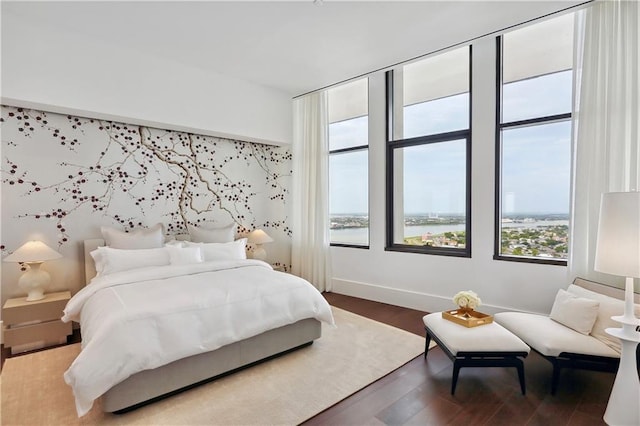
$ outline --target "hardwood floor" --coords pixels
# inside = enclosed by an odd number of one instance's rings
[[[525,396],[521,395],[516,372],[514,368],[465,368],[461,370],[455,396],[450,395],[452,363],[439,347],[430,350],[426,360],[421,356],[307,421],[305,425],[507,425],[604,425],[603,416],[615,376],[610,373],[576,370],[562,370],[559,390],[555,396],[550,395],[551,364],[533,351],[525,360],[527,392]],[[332,305],[406,330],[424,336],[423,312],[326,292],[325,297]]]

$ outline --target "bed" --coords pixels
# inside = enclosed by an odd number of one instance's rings
[[[150,267],[98,277],[78,292],[67,306],[63,320],[80,322],[83,335],[82,350],[65,374],[65,380],[73,389],[79,417],[91,410],[95,398],[101,397],[103,410],[109,412],[125,411],[288,351],[308,345],[321,336],[321,321],[333,324],[330,307],[320,293],[307,282],[290,274],[275,271],[266,263],[257,260],[205,262],[197,265]],[[105,243],[99,239],[84,241],[86,282],[96,274],[94,262],[89,253]],[[215,323],[215,336],[207,329]],[[226,303],[221,305],[219,294]]]

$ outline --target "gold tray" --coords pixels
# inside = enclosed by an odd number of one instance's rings
[[[491,315],[472,310],[466,311],[455,309],[456,310],[443,311],[442,316],[443,318],[469,328],[472,327],[489,324],[493,322],[493,316]]]

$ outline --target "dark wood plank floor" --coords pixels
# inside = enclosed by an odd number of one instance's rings
[[[455,396],[450,395],[452,363],[439,347],[431,349],[426,360],[421,356],[307,421],[305,425],[490,425],[604,425],[602,419],[615,376],[610,373],[575,370],[564,370],[561,375],[560,388],[555,396],[550,395],[551,364],[534,351],[525,359],[525,371],[527,386],[527,396],[521,396],[516,371],[512,368],[465,368],[461,370]],[[424,336],[424,329],[422,321],[423,312],[326,292],[325,297],[332,305],[406,330]]]

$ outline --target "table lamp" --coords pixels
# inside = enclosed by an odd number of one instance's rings
[[[640,192],[618,192],[602,194],[594,269],[601,272],[626,277],[624,315],[611,318],[622,324],[622,328],[607,328],[606,332],[620,339],[622,348],[620,363],[604,417],[605,422],[611,425],[640,425],[640,383],[636,363],[636,347],[640,341],[640,332],[635,330],[640,324],[640,320],[634,316],[634,278],[640,277]]]
[[[269,243],[274,241],[266,232],[261,229],[257,229],[248,234],[248,242],[255,245],[253,253],[253,259],[266,260],[266,250],[261,246],[264,244]]]
[[[39,268],[44,261],[57,259],[63,256],[40,241],[29,241],[16,250],[5,258],[4,261],[11,262],[24,263],[28,265],[27,271],[21,276],[18,282],[19,287],[28,293],[26,300],[31,301],[41,300],[45,297],[44,291],[50,280],[50,274]]]

